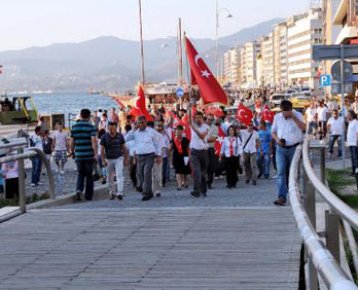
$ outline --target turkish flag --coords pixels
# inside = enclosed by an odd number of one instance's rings
[[[211,72],[210,70],[198,53],[188,38],[185,37],[186,43],[186,50],[189,63],[191,69],[192,79],[192,84],[194,79],[199,88],[201,96],[205,104],[216,103],[228,104],[228,99],[226,94]]]
[[[239,104],[238,109],[236,114],[236,118],[241,122],[247,125],[248,125],[252,122],[253,114],[251,110],[242,104]]]
[[[136,102],[135,100],[135,108],[141,111],[141,115],[144,115],[147,121],[153,121],[153,117],[151,116],[147,110],[146,105],[144,91],[142,86],[140,85],[138,90]]]
[[[189,122],[189,117],[190,116],[186,115],[182,118],[182,123],[184,126],[184,131],[185,135],[188,140],[191,140],[191,130]]]
[[[218,126],[218,137],[214,144],[215,155],[219,157],[220,155],[220,153],[224,137],[225,137],[225,135],[221,127],[222,126]]]
[[[141,115],[142,115],[142,112],[137,108],[133,107],[129,112],[128,115],[131,115],[135,117],[136,118]]]
[[[223,111],[219,108],[215,106],[210,106],[206,108],[206,115],[211,114],[215,116],[216,117],[220,117],[224,116],[224,115]]]
[[[274,123],[273,122],[273,118],[274,120],[275,113],[271,111],[267,105],[266,104],[262,113],[262,119],[266,122]]]

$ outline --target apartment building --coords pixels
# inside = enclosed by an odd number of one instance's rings
[[[333,24],[338,26],[340,28],[340,32],[337,37],[336,44],[353,44],[358,45],[358,0],[341,0],[335,14]],[[348,61],[350,61],[353,67],[353,75],[351,80],[350,80],[353,84],[353,89],[352,93],[358,92],[358,59],[352,59]]]
[[[274,61],[274,81],[277,89],[282,89],[286,87],[288,82],[287,79],[287,56],[288,58],[287,51],[287,25],[285,21],[276,25],[273,29],[273,39]]]
[[[275,86],[275,76],[274,55],[274,44],[273,33],[271,32],[270,34],[262,38],[260,42],[261,42],[261,46],[262,66],[263,86],[270,88],[276,87]]]
[[[258,82],[257,79],[257,73],[256,60],[259,53],[260,55],[261,45],[258,41],[252,41],[254,42],[249,42],[244,45],[243,56],[245,65],[243,73],[243,77],[245,80],[245,84],[244,82],[245,87],[249,88],[256,87]]]
[[[318,8],[314,9],[310,9],[309,12],[301,15],[297,15],[292,17],[287,20],[287,40],[288,62],[288,85],[295,85],[308,86],[312,88],[315,86],[315,79],[317,76],[318,66],[317,62],[312,61],[312,46],[315,44],[322,44],[322,13],[321,9]]]
[[[224,74],[226,83],[229,83],[236,86],[239,83],[240,79],[240,66],[241,62],[240,47],[236,47],[231,49],[224,53]]]

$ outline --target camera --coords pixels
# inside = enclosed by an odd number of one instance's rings
[[[286,140],[282,138],[282,139],[279,140],[282,146],[285,147],[286,145]]]

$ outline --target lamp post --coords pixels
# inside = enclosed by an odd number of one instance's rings
[[[225,11],[227,14],[226,18],[232,18],[233,16],[227,8],[219,8],[218,5],[218,0],[216,0],[216,48],[215,52],[216,66],[216,76],[218,79],[219,73],[219,67],[218,50],[218,44],[219,26],[219,16],[221,11]]]

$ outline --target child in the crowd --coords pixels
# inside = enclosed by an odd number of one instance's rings
[[[5,198],[10,199],[12,199],[19,196],[19,181],[18,166],[18,162],[16,161],[8,161],[10,162],[3,163],[2,166],[2,175],[4,179],[5,189]]]

